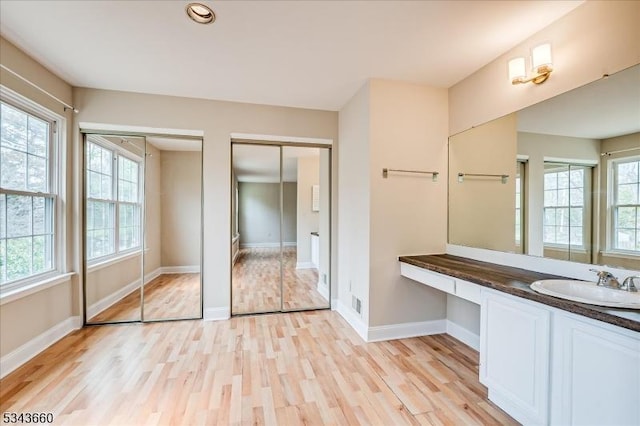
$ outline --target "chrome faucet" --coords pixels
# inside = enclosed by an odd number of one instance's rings
[[[617,289],[621,289],[621,285],[616,277],[609,272],[604,270],[599,271],[595,269],[590,269],[591,272],[595,272],[598,276],[598,280],[597,285],[600,286],[608,287]],[[630,282],[633,284],[633,281]]]
[[[630,276],[626,278],[625,278],[622,284],[619,288],[626,291],[633,292],[638,292],[638,288],[634,283],[635,280],[638,280],[639,284],[638,284],[640,287],[640,276]]]

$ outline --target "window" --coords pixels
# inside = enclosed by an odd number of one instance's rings
[[[640,158],[628,158],[613,162],[613,175],[612,220],[613,228],[612,249],[640,254]]]
[[[584,247],[584,222],[583,218],[585,209],[585,184],[586,168],[562,165],[545,165],[546,169],[544,176],[544,215],[543,224],[544,228],[543,241],[545,245],[567,246],[565,245]]]
[[[515,245],[518,252],[522,253],[524,249],[523,247],[524,233],[524,190],[525,168],[525,162],[518,159],[516,166],[515,189]]]
[[[106,142],[100,143],[88,140],[86,146],[86,256],[89,261],[105,258],[141,248],[141,213],[142,209],[140,193],[140,162],[128,157],[127,154],[114,147],[110,147],[110,143]]]
[[[58,254],[56,249],[57,235],[57,214],[58,196],[55,155],[54,132],[57,122],[45,113],[40,114],[40,107],[32,105],[27,101],[13,94],[11,103],[0,101],[0,285],[19,283],[56,270]]]

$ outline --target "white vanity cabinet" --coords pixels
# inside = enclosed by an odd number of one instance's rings
[[[548,424],[549,354],[550,311],[543,306],[488,289],[482,289],[481,294],[480,368],[480,382],[487,386],[490,399],[522,424]]]
[[[556,311],[553,320],[553,349],[552,354],[551,399],[552,403],[551,424],[574,425],[640,425],[640,333],[570,314]]]

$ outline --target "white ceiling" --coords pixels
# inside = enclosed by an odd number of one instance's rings
[[[243,145],[238,144],[233,145],[233,169],[239,182],[275,183],[280,181],[280,152],[279,147],[275,146]],[[320,154],[320,148],[294,147],[283,147],[282,153],[283,161],[282,173],[284,182],[297,182],[298,158],[305,157],[318,157]]]
[[[199,25],[187,20],[184,1],[4,1],[0,1],[0,33],[74,86],[332,110],[339,110],[368,78],[383,78],[421,83],[448,88],[579,5],[581,1],[204,1],[216,12],[217,20],[213,25]]]
[[[596,139],[602,139],[639,132],[640,128],[640,64],[606,78],[565,93],[543,102],[537,104],[518,112],[518,130],[526,132]]]

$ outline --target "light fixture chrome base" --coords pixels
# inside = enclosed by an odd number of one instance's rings
[[[540,84],[546,81],[549,77],[554,68],[548,65],[542,65],[536,70],[536,74],[531,77],[525,79],[524,77],[519,77],[512,80],[512,85],[522,84],[526,83],[531,82],[535,84]]]

